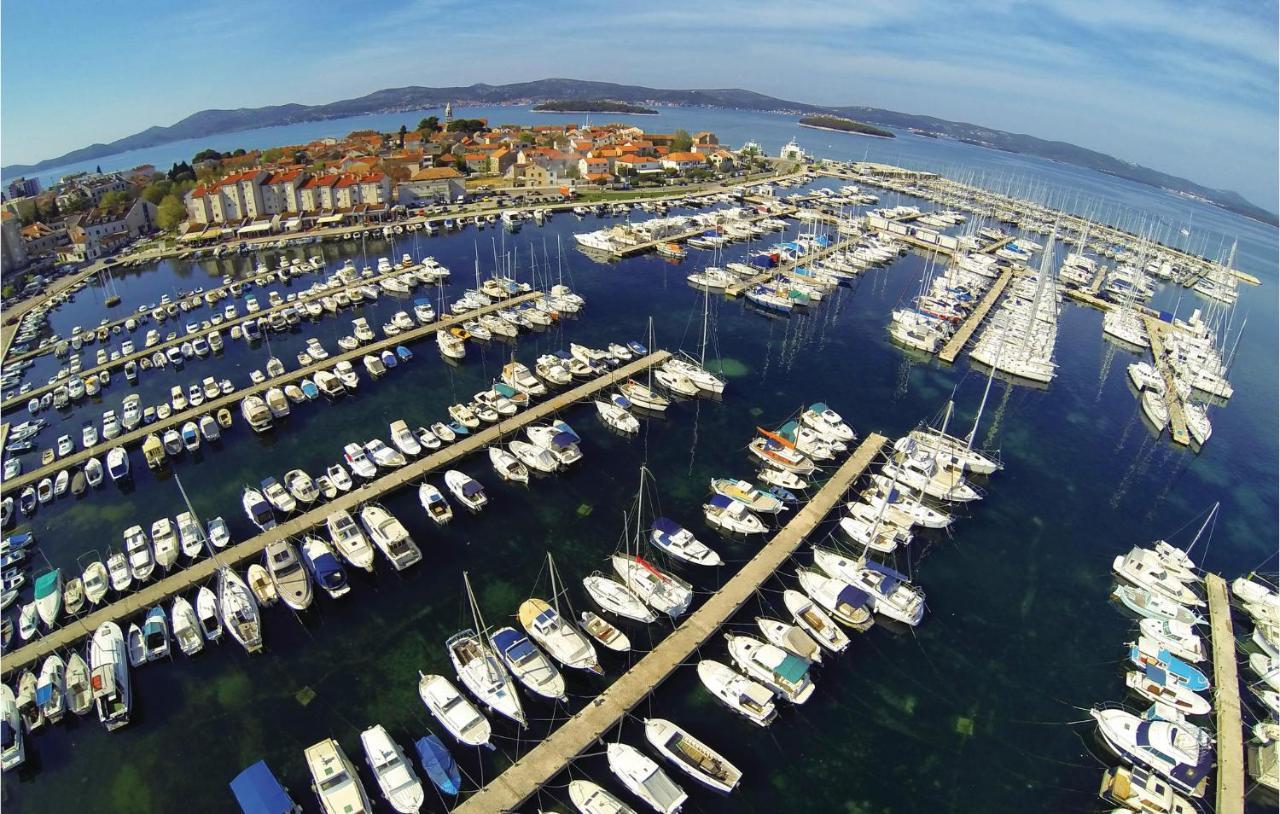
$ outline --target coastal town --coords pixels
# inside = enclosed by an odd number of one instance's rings
[[[396,132],[359,131],[340,137],[259,150],[205,151],[164,171],[148,164],[122,172],[75,173],[44,191],[36,179],[19,178],[7,184],[3,194],[3,254],[7,272],[5,298],[38,290],[45,281],[91,261],[110,257],[146,238],[162,237],[166,243],[191,249],[274,235],[294,236],[318,228],[393,222],[434,209],[505,195],[540,201],[561,201],[594,191],[638,191],[726,179],[749,170],[764,171],[769,165],[756,145],[730,150],[710,131],[659,133],[624,124],[491,125],[483,119],[455,118],[448,104],[440,117],[425,117],[413,131],[403,126]]]

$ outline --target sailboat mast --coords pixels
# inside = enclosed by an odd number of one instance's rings
[[[704,298],[703,321],[699,365],[705,369],[705,356],[708,330],[709,308],[709,288],[704,287]]]
[[[1214,518],[1220,506],[1220,502],[1215,502],[1204,522],[1198,531],[1195,537],[1185,552],[1189,555],[1191,551],[1198,542],[1202,534]]]
[[[482,635],[487,634],[487,626],[485,625],[469,579],[469,572],[464,571],[463,577],[470,608],[473,616],[473,621],[476,626],[477,633]]]
[[[1005,342],[1004,336],[1001,334],[1001,339],[993,365],[990,369],[979,408],[975,417],[974,424],[966,440],[966,450],[971,450],[978,431],[979,423],[984,411],[992,385],[996,368],[998,366]]]

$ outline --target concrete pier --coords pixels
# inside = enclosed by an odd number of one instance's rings
[[[1205,578],[1211,630],[1214,678],[1214,706],[1216,714],[1217,756],[1215,814],[1244,814],[1245,765],[1236,645],[1233,628],[1227,582],[1220,576],[1208,573]]]
[[[867,438],[804,507],[732,578],[636,664],[614,682],[597,698],[453,811],[467,814],[514,811],[612,728],[715,634],[796,551],[816,525],[840,502],[853,482],[864,472],[888,439],[875,433]]]
[[[1175,442],[1184,445],[1189,445],[1191,440],[1186,422],[1182,399],[1175,386],[1175,375],[1167,360],[1164,347],[1164,332],[1168,327],[1166,322],[1143,315],[1143,319],[1151,345],[1154,363],[1165,383],[1165,398],[1168,412],[1170,435]]]
[[[946,363],[953,363],[970,338],[1002,295],[1015,273],[1014,267],[1007,267],[988,290],[978,305],[949,340],[939,354],[939,358]]]
[[[740,296],[753,286],[768,281],[780,274],[788,274],[801,265],[807,265],[849,247],[854,241],[849,239],[835,241],[832,245],[825,248],[802,256],[794,260],[785,261],[777,266],[745,280],[729,284],[724,292],[727,296],[734,297]]]
[[[68,619],[59,627],[25,645],[5,654],[0,666],[0,675],[6,675],[36,663],[51,653],[70,647],[108,621],[125,622],[162,603],[175,594],[189,590],[212,579],[220,565],[234,566],[256,556],[271,542],[296,538],[323,524],[329,515],[340,510],[351,511],[390,492],[416,484],[427,474],[453,466],[460,460],[568,407],[670,358],[667,351],[658,351],[554,396],[495,424],[487,425],[431,454],[408,462],[406,466],[395,469],[283,522],[274,528],[217,553],[216,559],[205,557],[78,619]]]
[[[13,494],[26,485],[55,474],[60,470],[83,464],[91,457],[104,456],[112,447],[139,445],[149,434],[161,435],[167,428],[178,427],[188,421],[198,421],[202,415],[216,413],[221,407],[234,410],[245,397],[298,381],[320,370],[330,370],[341,361],[351,361],[355,366],[365,354],[377,355],[382,350],[412,343],[470,319],[542,296],[540,291],[534,291],[456,316],[450,316],[391,337],[376,340],[350,351],[342,351],[311,365],[287,371],[281,375],[204,402],[198,407],[190,407],[163,420],[141,425],[108,441],[104,440],[92,447],[80,450],[5,482],[3,494]],[[363,377],[368,375],[359,367]]]

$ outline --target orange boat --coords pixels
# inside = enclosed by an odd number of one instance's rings
[[[757,427],[757,430],[760,435],[781,445],[786,448],[795,449],[795,443],[783,436],[773,432]]]

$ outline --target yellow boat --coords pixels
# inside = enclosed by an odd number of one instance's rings
[[[465,340],[471,338],[471,334],[466,329],[459,327],[453,327],[449,329],[451,335],[461,340]]]

